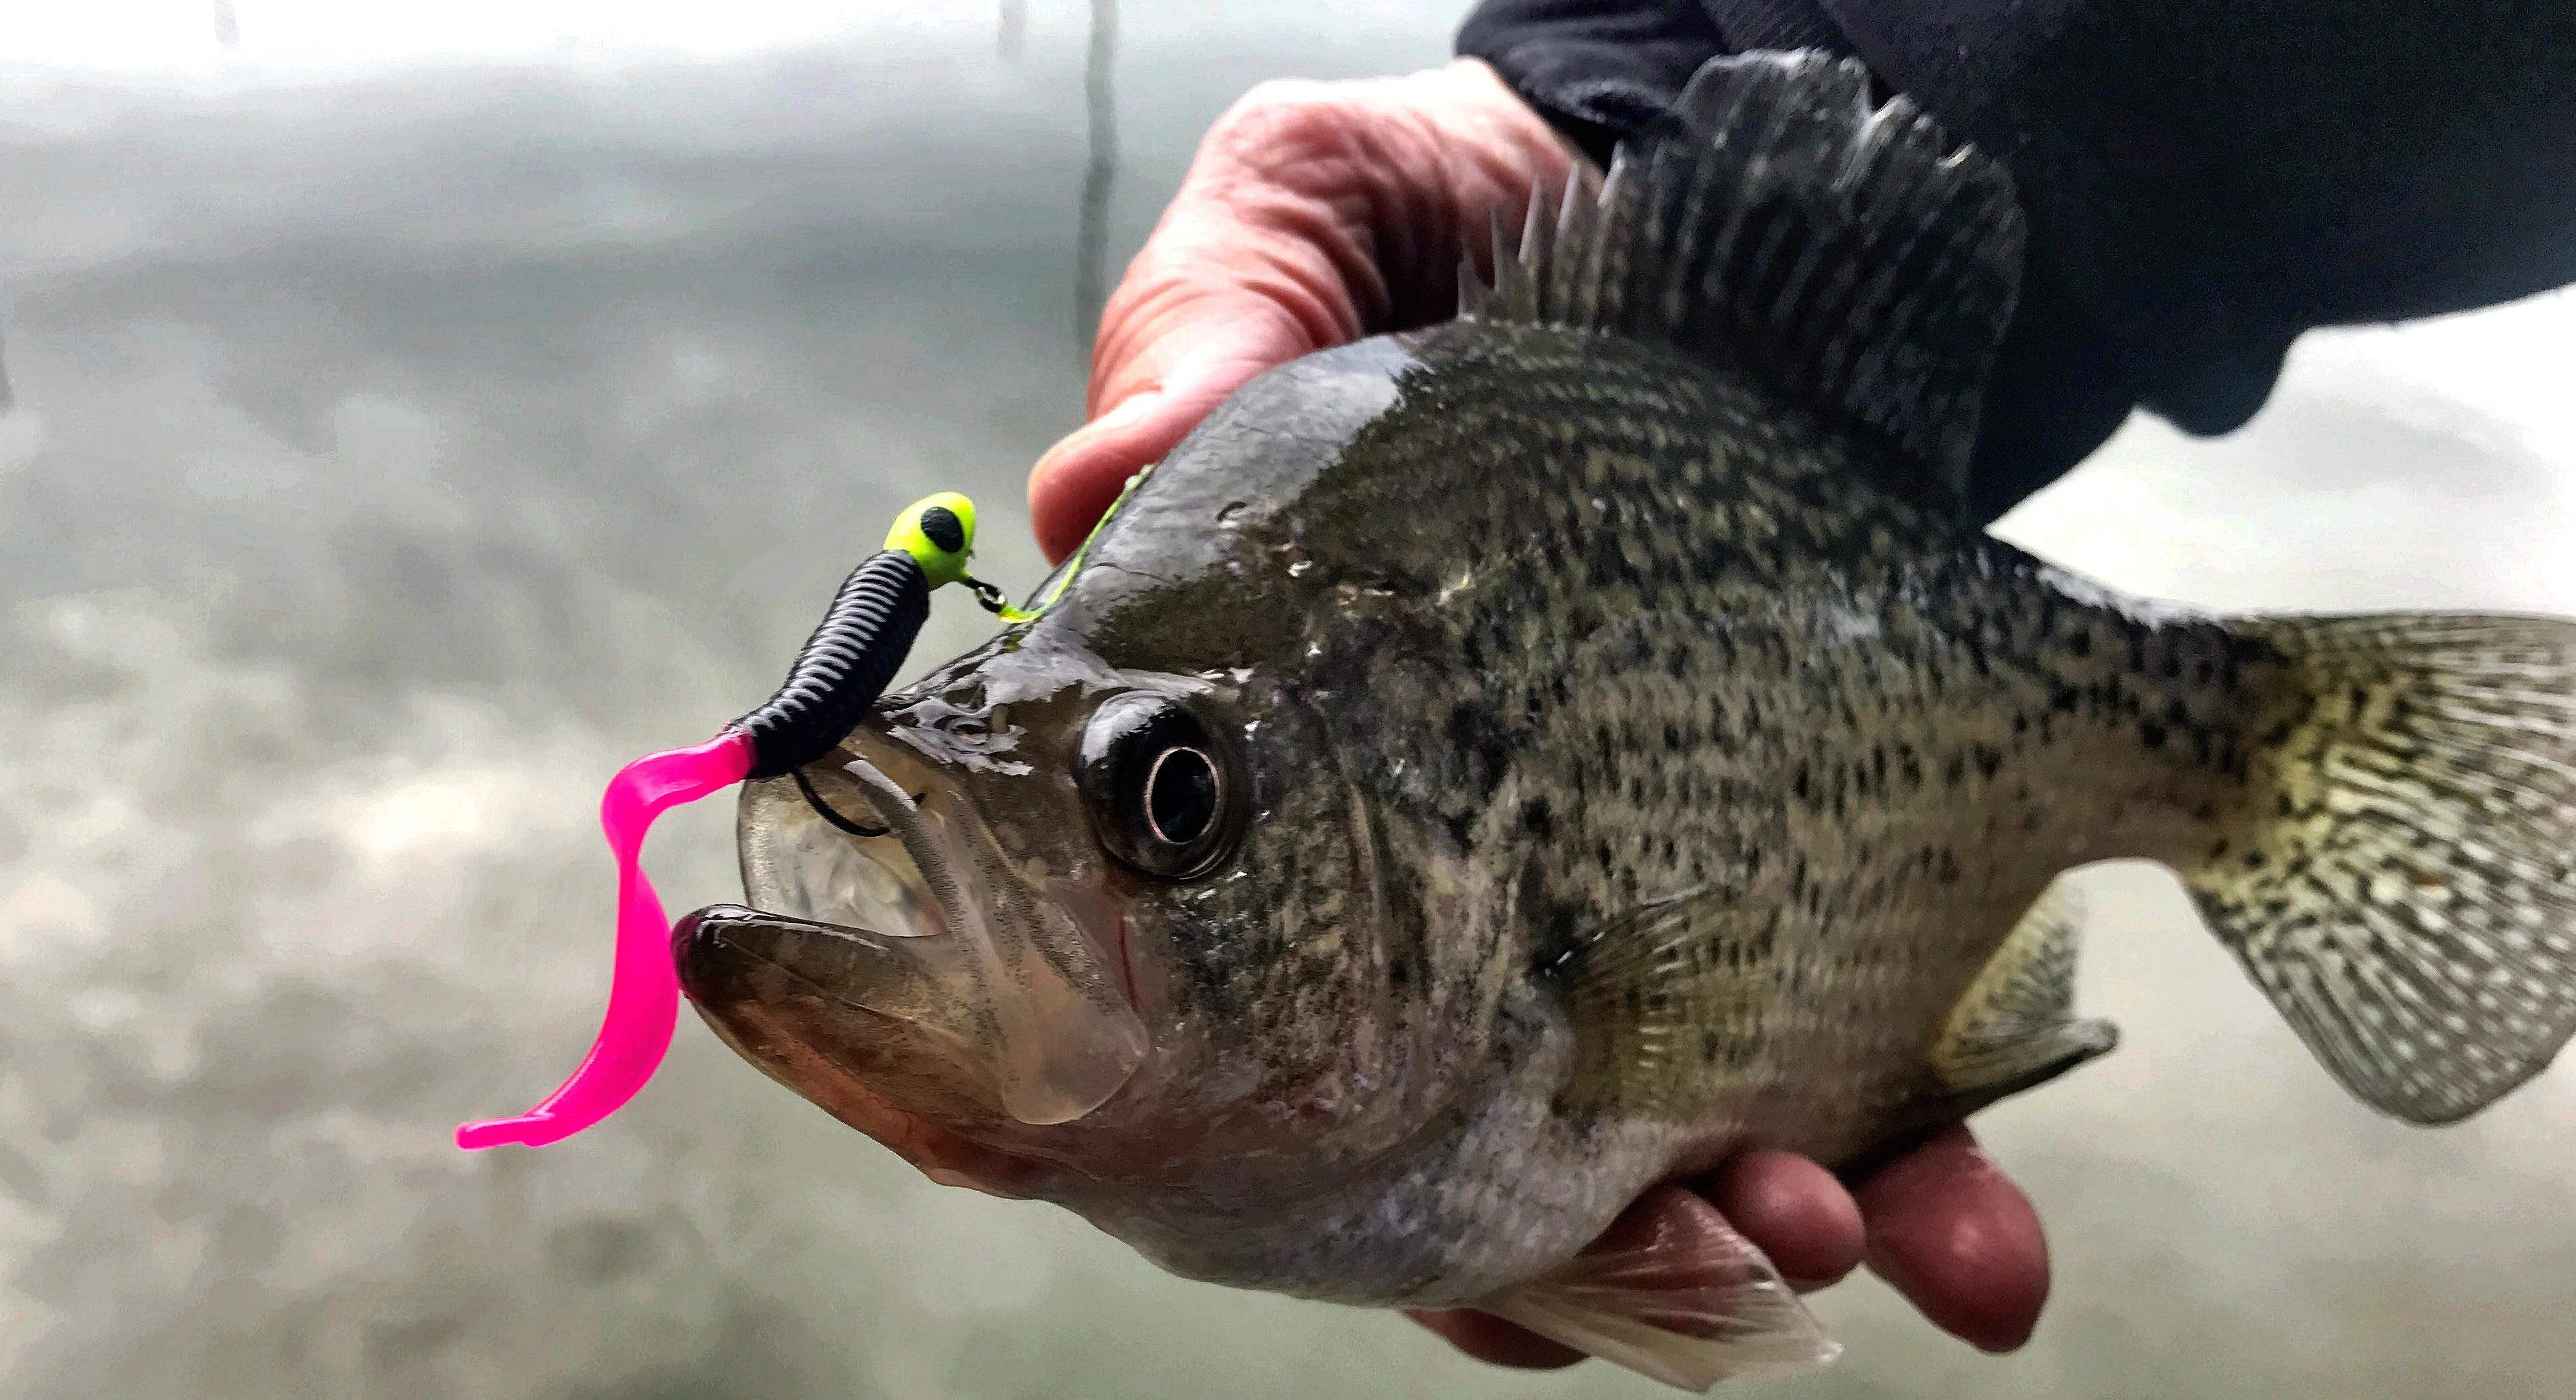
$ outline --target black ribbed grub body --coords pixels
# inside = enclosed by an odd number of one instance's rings
[[[753,780],[784,775],[821,755],[846,734],[877,700],[908,653],[929,612],[929,584],[918,562],[906,553],[887,549],[862,562],[845,580],[826,615],[800,651],[785,682],[770,699],[730,726],[752,736],[756,758],[747,776]]]

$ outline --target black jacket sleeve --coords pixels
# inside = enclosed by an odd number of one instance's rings
[[[2023,299],[2000,355],[1971,481],[1973,507],[1988,520],[2074,466],[2140,405],[2203,435],[2240,426],[2267,398],[2291,341],[2310,328],[2465,310],[2576,281],[2576,7],[2561,0],[2279,0],[1485,0],[1461,29],[1459,52],[1490,61],[1516,90],[1596,158],[1658,116],[1707,57],[1756,49],[1815,48],[1861,57],[1883,87],[1903,93],[2013,169],[2033,231]]]

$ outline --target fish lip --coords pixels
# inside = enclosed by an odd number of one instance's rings
[[[1114,911],[1104,914],[1088,903],[1076,907],[1060,898],[1094,952],[1110,960],[1129,1009],[1141,1013],[1132,952],[1124,913]],[[909,790],[915,785],[899,780],[872,756],[871,749],[877,745],[894,746],[898,741],[894,731],[882,723],[882,716],[872,716],[876,727],[863,724],[842,742],[850,761],[833,765],[856,777],[862,768],[883,786],[870,800],[880,802],[883,792],[908,797],[914,806],[913,820],[918,820],[926,798]],[[922,861],[900,828],[898,815],[880,808],[878,815],[888,826],[878,839],[894,838],[916,871],[925,874]],[[929,905],[940,921],[942,933],[959,936],[960,914],[934,885]],[[848,826],[825,811],[799,770],[797,778],[801,794],[825,821],[847,832]],[[849,926],[806,920],[820,927],[892,937],[910,936],[903,934],[878,934]],[[924,756],[914,752],[908,756],[916,761]]]
[[[689,913],[673,924],[670,949],[675,971],[681,973],[683,989],[687,984],[685,971],[688,952],[703,931],[720,938],[726,928],[743,925],[807,928],[863,938],[898,938],[918,935],[891,934],[878,930],[790,915],[729,902],[718,902]]]
[[[936,1036],[934,1032],[850,997],[838,989],[819,983],[804,971],[781,963],[775,957],[743,942],[725,938],[729,931],[750,927],[781,931],[813,933],[877,944],[909,942],[922,936],[887,934],[855,925],[836,923],[759,909],[751,906],[722,902],[698,909],[674,923],[671,947],[674,970],[683,992],[694,1003],[699,1003],[691,978],[691,957],[703,944],[713,944],[735,954],[755,960],[796,981],[821,998],[863,1014],[907,1024],[911,1034]]]
[[[1036,1194],[1035,1185],[1054,1165],[1045,1159],[1006,1150],[969,1138],[886,1096],[860,1080],[841,1076],[833,1083],[828,1104],[799,1088],[798,1093],[839,1120],[891,1150],[937,1184],[963,1187],[1007,1199],[1024,1199]],[[818,930],[864,938],[897,938],[859,927],[775,913],[740,904],[718,902],[685,915],[674,924],[671,950],[682,987],[712,1026],[715,1020],[690,988],[686,971],[689,952],[702,939],[722,940],[726,929],[749,925]],[[777,965],[755,950],[735,944],[732,951]],[[831,997],[829,989],[815,987],[816,992]],[[720,1039],[731,1040],[718,1027]]]

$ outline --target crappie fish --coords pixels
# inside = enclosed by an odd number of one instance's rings
[[[700,910],[674,934],[682,981],[708,1025],[767,1074],[944,1180],[1062,1203],[1179,1275],[1351,1304],[1482,1307],[1676,1385],[1801,1368],[1834,1348],[1756,1248],[1725,1230],[1586,1251],[1641,1194],[1759,1144],[1852,1164],[2110,1050],[2114,1029],[2071,1010],[2078,914],[2052,882],[2088,861],[2145,857],[2180,871],[2203,917],[2329,1070],[2368,1105],[2419,1124],[2461,1119],[2543,1069],[2576,1021],[2576,623],[2496,616],[2214,618],[2126,602],[1987,536],[1963,516],[1959,488],[2021,263],[2023,230],[2006,175],[1900,100],[1874,108],[1858,66],[1806,55],[1718,60],[1688,86],[1669,131],[1631,144],[1466,286],[1459,320],[1312,355],[1249,384],[1127,494],[1024,621],[880,706],[822,762],[745,789],[739,835],[749,905]]]

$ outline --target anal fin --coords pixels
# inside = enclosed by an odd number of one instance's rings
[[[2062,879],[2050,886],[2023,916],[1953,1010],[1929,1054],[1932,1067],[1947,1095],[1941,1104],[1947,1116],[1959,1117],[2053,1078],[2116,1047],[2118,1030],[2106,1020],[2076,1018],[2072,1013],[2083,910],[2081,894]]]
[[[1706,1391],[1724,1380],[1785,1377],[1811,1371],[1831,1361],[1841,1351],[1760,1249],[1739,1235],[1707,1200],[1676,1187],[1660,1187],[1643,1195],[1594,1244],[1565,1265],[1477,1304],[1481,1309],[1596,1357],[1685,1390]]]

